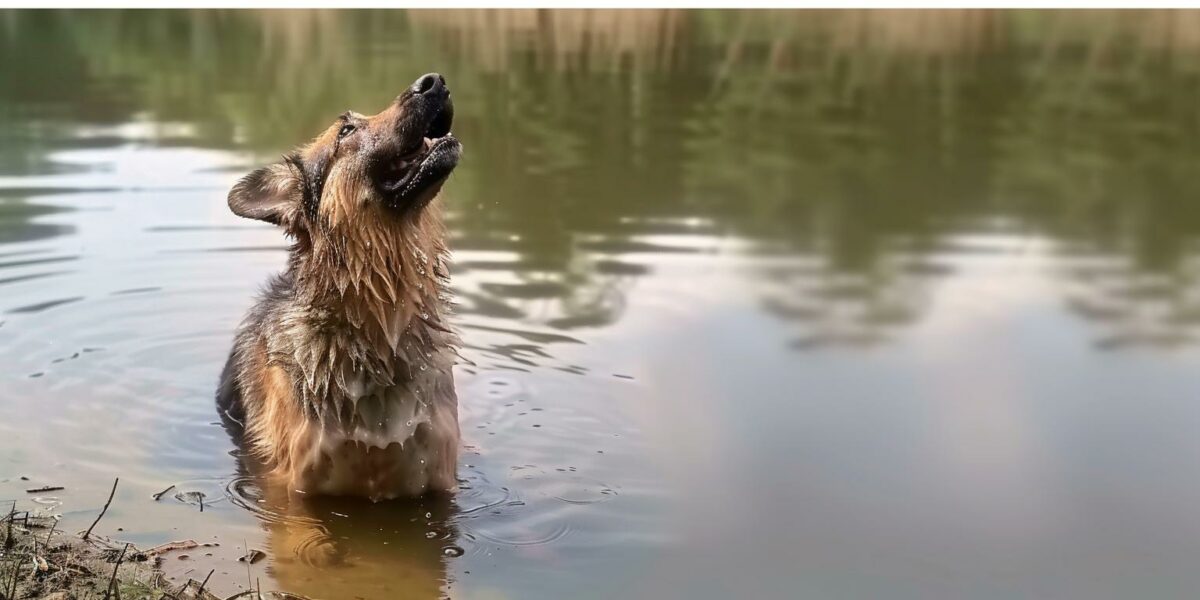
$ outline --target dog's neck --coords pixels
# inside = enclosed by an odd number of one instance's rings
[[[294,352],[309,383],[309,391],[317,401],[337,393],[353,397],[360,393],[358,381],[377,386],[404,384],[415,379],[418,372],[447,370],[458,341],[448,325],[448,258],[440,204],[436,200],[419,212],[398,218],[369,220],[342,231],[334,226],[307,240],[311,247],[293,253],[290,269],[294,277],[299,314],[309,319],[303,339],[293,340]]]

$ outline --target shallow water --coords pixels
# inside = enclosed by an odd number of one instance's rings
[[[214,544],[171,555],[164,566],[175,579],[215,573],[210,588],[229,595],[252,583],[322,598],[883,597],[1071,598],[1184,597],[1200,583],[1200,435],[1200,207],[1199,203],[1200,45],[1187,34],[1195,13],[738,13],[734,12],[428,13],[0,13],[0,496],[63,513],[65,531],[86,529],[118,476],[116,500],[97,531],[144,547],[184,538]],[[235,178],[309,138],[347,108],[373,113],[421,72],[446,74],[467,155],[446,189],[459,328],[467,345],[456,373],[462,408],[461,492],[452,500],[375,504],[315,499],[312,509],[347,557],[345,566],[308,565],[310,545],[245,476],[212,402],[236,326],[264,281],[284,265],[286,240],[273,228],[233,217],[223,199]],[[247,545],[268,555],[251,566],[237,561]],[[67,489],[40,496],[23,492],[45,484]]]

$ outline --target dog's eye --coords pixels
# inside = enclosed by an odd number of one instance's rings
[[[338,139],[342,139],[351,133],[356,130],[356,126],[352,124],[345,124],[339,131],[338,135]]]

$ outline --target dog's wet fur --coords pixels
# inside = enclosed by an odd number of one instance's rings
[[[460,158],[461,145],[450,133],[454,109],[443,77],[429,73],[416,81],[380,113],[369,117],[347,112],[310,143],[279,162],[248,174],[232,188],[227,199],[234,214],[279,225],[293,241],[285,272],[273,278],[239,330],[218,391],[218,407],[225,422],[268,485],[292,494],[357,496],[378,500],[454,491],[459,429],[452,371],[459,341],[448,325],[448,258],[438,193]]]

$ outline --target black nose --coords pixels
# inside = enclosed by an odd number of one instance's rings
[[[440,93],[445,89],[445,81],[444,77],[437,73],[428,73],[418,78],[410,88],[414,93],[424,95],[432,95]]]

